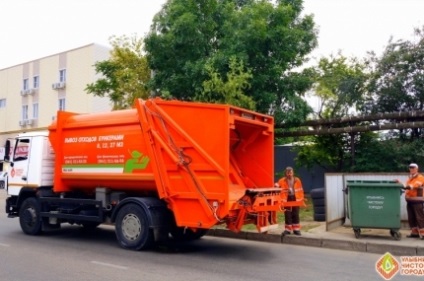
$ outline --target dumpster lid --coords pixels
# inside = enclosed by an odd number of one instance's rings
[[[379,187],[394,187],[399,188],[403,186],[402,184],[396,181],[392,180],[347,180],[347,186],[360,186]]]

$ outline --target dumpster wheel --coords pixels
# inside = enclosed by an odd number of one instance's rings
[[[395,230],[391,229],[390,232],[391,236],[396,240],[397,240],[397,241],[401,239],[401,233],[397,230]]]
[[[354,228],[353,230],[356,238],[358,239],[359,238],[361,233],[361,229],[359,228]]]

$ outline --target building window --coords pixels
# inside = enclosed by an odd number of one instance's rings
[[[59,71],[59,82],[66,82],[66,69],[63,69]]]
[[[33,87],[34,89],[38,89],[39,87],[39,76],[34,76],[33,79]]]
[[[24,90],[28,90],[29,88],[29,81],[26,77],[26,79],[23,79],[23,83],[22,88]]]
[[[22,108],[22,120],[27,120],[28,118],[28,105],[23,105]]]
[[[0,108],[5,108],[6,106],[6,99],[0,99]]]
[[[38,103],[34,103],[32,106],[32,118],[36,120],[37,118],[38,120]]]
[[[65,98],[61,98],[60,100],[59,98],[59,109],[60,111],[64,111],[65,109]]]

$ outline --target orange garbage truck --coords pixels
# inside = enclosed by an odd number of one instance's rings
[[[86,228],[93,228],[103,224],[114,224],[117,241],[121,247],[134,250],[148,249],[164,239],[193,240],[202,237],[211,228],[217,225],[225,225],[230,231],[239,232],[245,224],[254,224],[259,232],[266,232],[277,226],[277,213],[288,206],[301,205],[303,200],[294,203],[286,201],[286,195],[281,193],[281,189],[274,187],[274,122],[272,117],[233,106],[179,101],[168,101],[157,99],[137,100],[132,109],[103,113],[81,114],[59,111],[56,118],[46,131],[29,132],[18,135],[16,139],[6,141],[5,161],[9,163],[6,209],[7,217],[18,217],[22,231],[30,235],[38,235],[44,230],[58,228],[64,223],[79,225]]]

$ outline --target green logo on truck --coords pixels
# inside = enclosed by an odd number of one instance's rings
[[[131,152],[131,156],[132,158],[127,160],[125,163],[124,168],[124,173],[130,173],[134,170],[139,169],[145,169],[147,166],[150,160],[150,158],[142,153],[136,150],[135,150]]]

